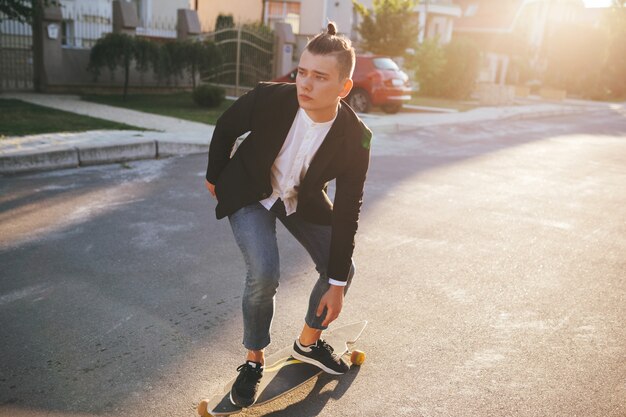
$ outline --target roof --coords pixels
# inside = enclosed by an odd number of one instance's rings
[[[455,2],[461,6],[463,13],[461,17],[455,21],[454,31],[464,32],[466,31],[471,32],[475,31],[488,32],[506,32],[511,31],[516,17],[525,1],[523,0],[458,0]]]
[[[579,19],[582,24],[587,25],[591,27],[603,27],[604,19],[608,16],[609,8],[585,8],[583,12],[579,15]]]

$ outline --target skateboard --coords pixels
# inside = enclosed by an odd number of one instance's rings
[[[259,388],[257,401],[250,408],[262,405],[274,400],[294,390],[324,372],[314,365],[302,362],[290,356],[293,346],[288,346],[275,353],[267,358],[265,367]],[[324,334],[324,340],[332,346],[335,354],[341,356],[350,354],[350,363],[359,366],[365,361],[365,353],[358,350],[350,350],[360,336],[367,325],[367,321],[361,321],[339,327]],[[243,409],[232,404],[230,400],[230,390],[236,378],[234,378],[225,386],[224,391],[207,400],[202,400],[197,408],[198,414],[203,417],[220,416],[225,416],[241,412]]]

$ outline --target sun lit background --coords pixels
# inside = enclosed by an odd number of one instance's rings
[[[586,7],[609,7],[611,4],[611,0],[583,0],[585,4]]]

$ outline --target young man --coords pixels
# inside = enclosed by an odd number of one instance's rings
[[[262,83],[236,101],[218,120],[210,147],[206,181],[207,188],[217,199],[216,215],[218,219],[228,216],[236,241],[242,252],[247,268],[243,305],[244,331],[243,344],[248,351],[246,362],[237,369],[240,373],[231,391],[231,400],[235,405],[246,407],[254,404],[264,365],[264,349],[270,342],[270,331],[274,310],[274,299],[279,283],[279,260],[276,236],[276,219],[280,220],[311,256],[320,275],[312,291],[303,329],[294,346],[293,356],[333,374],[344,374],[349,368],[320,337],[322,332],[341,312],[344,296],[354,274],[352,257],[365,179],[369,163],[371,132],[341,99],[348,95],[352,87],[355,54],[349,40],[336,35],[336,27],[331,23],[326,31],[310,40],[300,60],[295,84]],[[326,194],[328,181],[336,179],[334,206]],[[235,140],[246,132],[251,132],[232,156]]]

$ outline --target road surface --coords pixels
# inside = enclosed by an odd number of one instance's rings
[[[615,110],[568,117],[444,126],[376,135],[355,256],[357,273],[338,324],[364,319],[371,321],[358,346],[369,354],[365,365],[340,378],[323,376],[280,401],[246,412],[243,416],[417,416],[430,417],[547,416],[626,417],[626,113]],[[0,416],[116,416],[194,416],[197,402],[219,391],[243,360],[240,305],[245,270],[227,222],[214,220],[214,202],[203,186],[206,156],[192,156],[0,178]],[[293,342],[302,325],[308,293],[316,277],[311,260],[282,227],[278,227],[283,272],[269,354]]]

